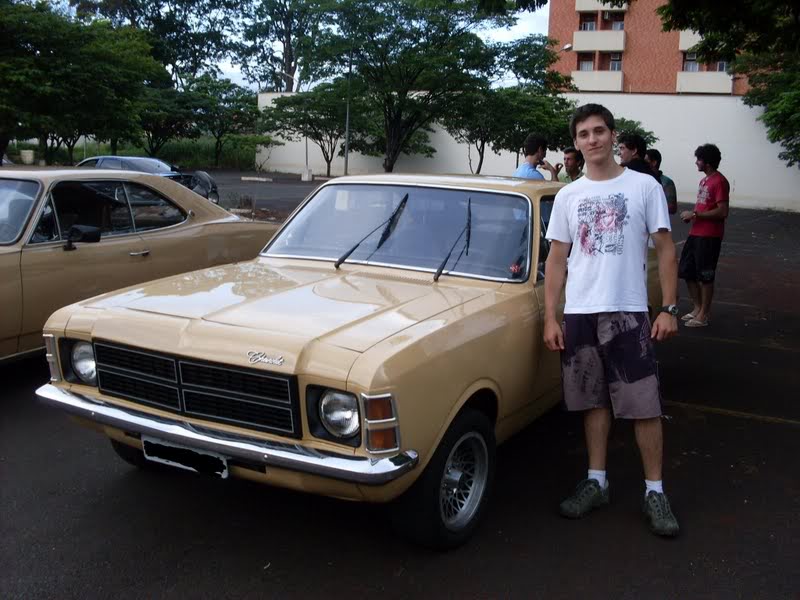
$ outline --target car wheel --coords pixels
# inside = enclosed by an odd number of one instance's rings
[[[486,510],[493,481],[495,466],[495,440],[492,426],[486,415],[471,409],[464,409],[454,420],[422,475],[391,509],[393,525],[400,535],[425,546],[442,550],[454,548],[468,540],[478,525]]]
[[[126,462],[138,468],[148,468],[154,465],[154,463],[145,458],[143,451],[128,445],[109,438],[112,447],[117,455]]]

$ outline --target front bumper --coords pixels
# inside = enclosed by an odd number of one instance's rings
[[[413,469],[418,463],[418,453],[411,449],[391,457],[374,458],[325,452],[295,444],[270,441],[227,433],[196,426],[177,419],[158,417],[134,410],[110,405],[95,399],[47,384],[39,388],[36,393],[44,402],[60,408],[73,415],[127,432],[147,435],[189,447],[211,451],[224,456],[265,466],[297,471],[363,485],[380,485],[388,483]]]

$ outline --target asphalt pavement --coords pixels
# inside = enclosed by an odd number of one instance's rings
[[[555,409],[499,448],[494,498],[486,520],[470,543],[450,553],[432,553],[397,540],[386,523],[385,508],[310,496],[239,481],[219,481],[177,472],[141,472],[117,459],[105,439],[35,401],[34,390],[48,379],[43,357],[0,366],[0,598],[308,598],[312,597],[451,598],[770,598],[800,599],[800,369],[796,368],[800,353],[800,214],[732,210],[723,247],[711,326],[688,331],[658,347],[666,408],[665,488],[683,529],[677,540],[658,539],[648,532],[640,513],[644,482],[630,425],[615,424],[608,449],[612,504],[577,522],[558,517],[556,505],[585,474],[585,451],[580,418]],[[309,192],[291,181],[282,189],[265,186],[263,201],[297,202]],[[685,238],[686,226],[676,224],[676,241]]]

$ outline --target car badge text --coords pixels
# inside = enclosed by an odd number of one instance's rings
[[[255,364],[260,363],[273,365],[280,366],[284,363],[284,358],[281,356],[274,357],[270,356],[263,352],[253,351],[249,351],[248,356],[250,364]]]

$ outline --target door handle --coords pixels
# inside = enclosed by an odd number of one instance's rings
[[[129,254],[131,257],[142,256],[148,256],[150,252],[149,249],[144,249],[146,250],[130,252]]]

